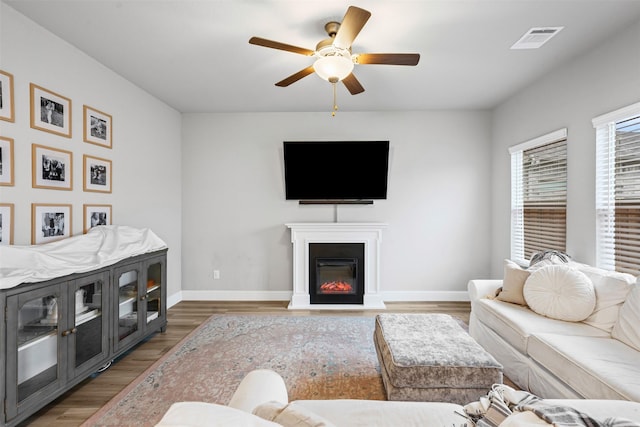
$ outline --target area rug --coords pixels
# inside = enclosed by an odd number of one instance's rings
[[[227,404],[242,378],[253,369],[268,368],[280,373],[287,385],[290,400],[305,399],[327,399],[346,398],[384,400],[385,394],[373,341],[374,317],[328,316],[214,315],[186,337],[167,354],[155,363],[86,422],[82,426],[152,426],[159,421],[172,403],[179,401],[198,401]]]

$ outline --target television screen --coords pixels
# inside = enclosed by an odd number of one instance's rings
[[[287,200],[360,200],[387,199],[387,189],[389,141],[326,141],[322,142],[284,141],[284,159],[285,191]]]

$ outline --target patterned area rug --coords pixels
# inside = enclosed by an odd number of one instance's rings
[[[384,400],[385,394],[373,341],[374,317],[324,316],[214,315],[190,334],[86,422],[82,426],[152,426],[159,421],[172,403],[178,401],[200,401],[227,404],[242,378],[252,369],[269,368],[279,373],[287,384],[290,400],[346,398]]]

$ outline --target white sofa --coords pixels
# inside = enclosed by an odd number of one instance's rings
[[[506,259],[504,280],[471,280],[468,285],[471,307],[469,330],[471,335],[504,366],[504,375],[520,387],[544,398],[618,399],[640,402],[640,287],[632,275],[610,272],[574,262],[566,263],[563,268],[580,272],[592,282],[595,298],[591,313],[584,319],[559,320],[564,314],[575,313],[584,300],[575,301],[563,294],[551,295],[560,306],[545,315],[538,314],[527,303],[527,297],[534,272],[526,271]]]
[[[201,427],[230,426],[275,427],[279,426],[350,427],[358,426],[369,427],[413,427],[435,427],[472,425],[459,414],[464,414],[464,407],[457,404],[438,402],[417,402],[350,400],[300,400],[288,403],[286,385],[278,374],[270,370],[256,370],[250,372],[242,381],[227,406],[201,402],[178,402],[173,404],[156,427]],[[546,400],[545,403],[570,407],[601,420],[611,417],[623,418],[640,424],[640,403],[625,401],[581,400]],[[526,411],[515,415],[510,423],[504,421],[500,426],[523,426],[521,414],[526,417],[527,426],[551,426]],[[637,424],[624,424],[628,426]]]

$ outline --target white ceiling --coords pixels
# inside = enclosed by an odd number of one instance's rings
[[[312,74],[286,88],[275,87],[274,83],[312,64],[313,58],[248,44],[249,37],[256,36],[314,50],[317,42],[325,38],[324,23],[333,20],[341,21],[349,4],[368,10],[373,14],[352,45],[354,53],[408,52],[422,54],[418,66],[356,65],[354,72],[366,92],[353,96],[341,84],[337,91],[340,111],[378,111],[440,109],[480,109],[491,108],[559,65],[594,47],[640,18],[640,0],[403,0],[354,0],[348,1],[314,0],[1,0],[180,112],[252,112],[330,111],[332,106],[332,86]],[[564,30],[538,50],[509,50],[510,46],[532,27],[565,26]]]

